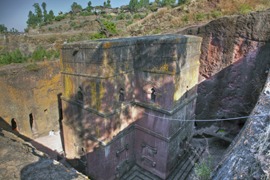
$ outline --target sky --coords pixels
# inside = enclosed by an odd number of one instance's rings
[[[45,2],[47,5],[47,10],[49,13],[49,10],[53,10],[54,14],[57,15],[61,11],[65,13],[65,12],[69,12],[71,10],[71,6],[73,2],[77,2],[79,4],[84,8],[88,5],[87,4],[90,0],[0,0],[0,24],[4,24],[8,29],[14,28],[21,32],[25,31],[24,30],[27,26],[26,22],[28,18],[28,14],[30,10],[34,13],[34,9],[33,4],[35,3],[39,3],[41,7],[42,2]],[[130,0],[111,0],[111,3],[112,7],[119,7],[123,5],[128,5]],[[103,4],[105,0],[91,0],[92,6],[103,5]]]

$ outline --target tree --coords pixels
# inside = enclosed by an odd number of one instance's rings
[[[34,5],[36,16],[35,14],[36,17],[37,25],[40,25],[43,21],[43,16],[42,11],[38,3],[34,3],[33,7]]]
[[[27,23],[28,27],[30,27],[34,28],[38,25],[37,16],[31,11],[29,11]]]
[[[78,4],[75,2],[73,2],[72,6],[71,4],[71,9],[73,13],[77,13],[81,11],[82,10],[82,6]]]
[[[177,0],[162,0],[162,6],[171,6],[175,5],[176,1]]]
[[[52,22],[52,21],[55,17],[55,16],[52,10],[50,10],[47,18],[48,22]]]
[[[93,2],[89,1],[86,9],[87,9],[88,12],[92,12],[93,6],[92,8],[92,3]]]
[[[7,32],[7,28],[4,24],[0,24],[0,33],[4,33]]]
[[[45,2],[43,2],[41,6],[42,6],[42,9],[41,9],[39,4],[38,3],[34,3],[33,6],[35,8],[35,12],[29,11],[27,23],[29,29],[29,27],[35,28],[37,26],[41,26],[42,24],[46,24],[47,22],[51,22],[55,17],[53,11],[51,10],[50,9],[49,14],[47,13],[46,6],[47,6]],[[43,9],[43,13],[42,11]]]
[[[139,8],[148,7],[149,5],[149,0],[140,0],[139,4]]]
[[[9,32],[14,33],[18,33],[19,31],[17,29],[13,28],[11,28]]]
[[[184,4],[188,2],[188,0],[178,0],[178,5]]]
[[[90,0],[88,3],[88,7],[92,7],[92,2]]]
[[[105,0],[104,5],[104,7],[109,8],[111,8],[111,1],[109,0],[107,0],[107,3]]]
[[[129,5],[129,7],[130,11],[135,12],[137,11],[139,7],[139,3],[138,0],[130,0]]]
[[[46,23],[48,20],[48,16],[47,12],[46,7],[47,6],[45,2],[42,3],[43,13],[43,21]]]

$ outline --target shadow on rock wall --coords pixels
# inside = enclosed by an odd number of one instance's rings
[[[267,75],[270,65],[270,53],[269,49],[270,47],[270,43],[266,43],[253,51],[247,52],[245,56],[240,58],[234,63],[223,69],[219,72],[215,74],[199,84],[198,89],[198,95],[196,111],[196,119],[205,119],[228,118],[233,117],[248,116],[254,107],[258,99],[258,97],[265,83]]]

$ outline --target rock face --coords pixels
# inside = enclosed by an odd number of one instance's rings
[[[217,180],[222,179],[270,179],[270,144],[269,140],[270,132],[270,116],[269,112],[270,106],[270,72],[268,75],[267,81],[263,90],[256,105],[251,114],[252,117],[248,119],[242,131],[234,141],[234,142],[229,149],[225,157],[216,170],[213,174],[213,179]]]
[[[44,154],[41,152],[36,150],[31,144],[27,143],[10,132],[6,131],[1,128],[0,131],[0,152],[1,156],[0,161],[0,179],[20,179],[25,180],[48,179],[52,180],[57,179],[66,180],[77,179],[79,180],[88,179],[88,178],[79,173],[72,168],[67,168],[58,162],[50,159]]]
[[[61,109],[60,97],[62,88],[59,67],[59,62],[46,62],[37,64],[14,65],[6,66],[0,69],[0,87],[1,91],[0,96],[1,114],[0,118],[11,124],[12,117],[16,119],[17,130],[21,133],[30,137],[36,137],[45,133],[47,133],[51,130],[59,130],[59,124],[58,120],[60,119],[59,112]]]
[[[270,49],[270,10],[263,12],[256,12],[243,16],[238,16],[226,17],[211,22],[205,26],[186,29],[182,33],[197,35],[203,37],[202,52],[200,59],[201,65],[200,70],[201,78],[201,82],[198,87],[197,111],[196,109],[197,119],[212,118],[223,118],[246,115],[249,115],[253,108],[251,115],[262,115],[262,117],[255,117],[248,119],[241,132],[231,145],[224,159],[213,174],[213,179],[269,179],[270,174],[269,159],[269,105],[270,101],[269,96],[269,74],[264,90],[261,91],[265,82],[267,74],[269,70],[270,54],[269,47]],[[255,108],[254,107],[260,92],[262,93],[258,102]]]
[[[198,97],[196,111],[196,115],[197,119],[214,118],[223,118],[247,115],[251,112],[255,104],[264,84],[269,66],[270,46],[269,39],[270,41],[270,11],[252,13],[245,16],[236,16],[226,17],[213,21],[206,25],[201,27],[195,27],[187,29],[179,33],[196,35],[203,37],[202,47],[201,49],[202,53],[200,59],[200,78],[201,82],[198,87]]]

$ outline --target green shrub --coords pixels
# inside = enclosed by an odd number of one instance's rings
[[[50,51],[49,49],[46,53],[46,57],[51,60],[54,59],[56,59],[60,57],[60,52],[56,50],[52,49]]]
[[[212,161],[211,157],[207,157],[209,158],[203,159],[198,165],[196,162],[195,167],[195,173],[200,180],[209,180],[211,175],[212,167]]]
[[[136,19],[142,19],[147,15],[137,13],[135,14],[134,14],[133,18]]]
[[[124,13],[120,13],[116,18],[116,20],[122,20],[126,19],[126,15]]]
[[[247,14],[252,11],[252,7],[248,4],[241,4],[239,8],[239,12],[242,14]]]
[[[130,14],[126,14],[125,20],[126,19],[127,20],[131,20],[132,19],[132,15]]]
[[[184,15],[182,18],[182,21],[186,23],[189,21],[189,16],[188,15]]]
[[[127,20],[126,26],[128,26],[132,24],[133,22],[134,21],[130,20],[128,22]]]
[[[101,38],[106,38],[106,36],[104,34],[100,33],[97,33],[90,35],[90,39],[92,40],[103,39]]]
[[[58,15],[60,16],[56,16],[55,19],[56,21],[60,21],[64,19],[65,19],[65,15]]]
[[[45,48],[44,48],[40,46],[36,48],[36,49],[32,54],[32,56],[31,56],[34,61],[40,61],[45,59],[46,57],[46,52]]]
[[[93,14],[90,12],[84,11],[79,13],[81,14],[79,15],[84,16],[89,16]]]
[[[70,22],[70,26],[74,28],[76,25],[76,23],[72,21]]]
[[[186,4],[190,3],[190,0],[179,0],[178,3],[178,5]]]
[[[211,15],[213,18],[217,18],[222,16],[222,12],[220,11],[214,10],[216,11],[212,11],[211,14]]]
[[[198,13],[196,14],[195,15],[195,20],[197,21],[201,21],[205,19],[206,18],[206,14],[202,13]]]
[[[16,51],[9,52],[5,52],[0,54],[0,64],[4,64],[17,63],[21,63],[27,61],[27,57],[21,53],[22,52],[18,49],[14,50]]]
[[[112,22],[108,21],[103,21],[103,23],[106,28],[109,32],[113,34],[117,34],[116,24]]]
[[[109,15],[106,14],[102,14],[102,17],[106,19],[110,20],[114,17],[112,15],[108,14]]]
[[[51,60],[57,58],[61,57],[60,56],[60,52],[55,50],[47,50],[43,47],[39,46],[32,54],[32,57],[31,55],[32,60],[37,61],[41,61],[47,59],[47,60]]]

